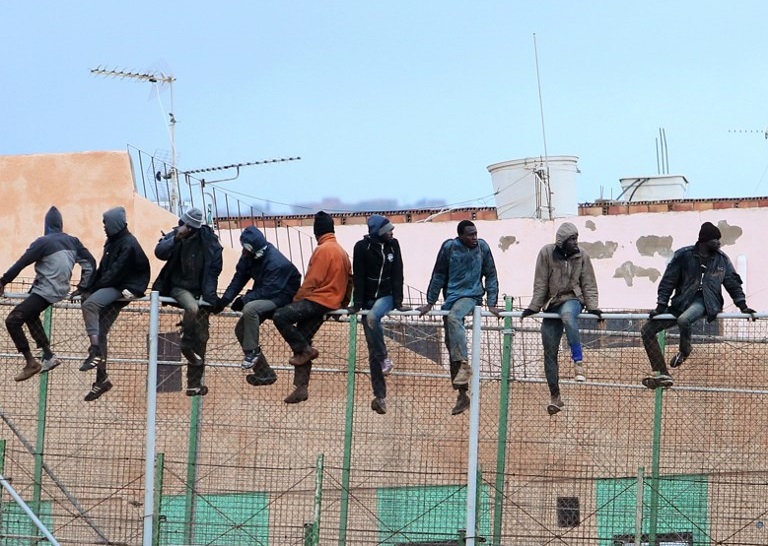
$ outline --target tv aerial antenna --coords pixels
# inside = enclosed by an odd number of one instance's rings
[[[170,93],[170,110],[168,114],[168,127],[171,150],[171,171],[170,175],[171,181],[169,198],[171,211],[178,216],[181,214],[180,205],[180,192],[177,168],[177,157],[175,141],[175,129],[176,119],[174,114],[173,97],[173,84],[177,79],[169,72],[157,69],[144,72],[115,69],[110,69],[100,66],[90,70],[91,74],[112,78],[152,83],[153,87],[152,93],[156,93],[160,102],[160,92],[167,86]]]

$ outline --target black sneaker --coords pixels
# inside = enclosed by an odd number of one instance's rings
[[[671,368],[676,368],[682,365],[686,360],[689,355],[687,355],[681,352],[678,352],[672,359],[669,364]]]
[[[470,405],[470,400],[467,394],[463,391],[459,391],[456,403],[452,410],[452,415],[457,415],[462,413],[468,409]]]
[[[100,353],[100,351],[97,347],[91,346],[89,349],[89,354],[80,366],[79,371],[85,372],[95,368],[100,364],[103,363],[103,358]]]
[[[85,395],[84,401],[93,401],[97,399],[107,392],[112,389],[113,386],[109,379],[105,379],[104,381],[100,382],[95,382],[92,384],[92,388],[90,392]]]
[[[386,398],[376,398],[372,399],[374,400],[371,403],[371,409],[379,414],[387,414]]]

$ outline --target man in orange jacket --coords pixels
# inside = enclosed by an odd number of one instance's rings
[[[312,363],[319,355],[319,351],[312,346],[312,338],[323,322],[325,315],[329,312],[346,306],[350,301],[352,282],[352,271],[350,259],[345,250],[336,242],[333,218],[322,210],[315,215],[313,228],[318,245],[311,256],[305,278],[294,298],[292,303],[277,309],[273,316],[273,323],[295,354],[289,359],[289,363],[294,366],[294,382],[295,390],[285,398],[284,402],[290,404],[302,402],[308,399],[308,387]]]

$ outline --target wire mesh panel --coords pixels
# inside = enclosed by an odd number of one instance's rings
[[[25,363],[6,335],[0,336],[2,366],[2,473],[62,544],[141,544],[146,512],[153,516],[155,544],[236,545],[293,545],[316,544],[445,545],[461,543],[463,535],[493,545],[585,544],[765,544],[768,459],[766,455],[766,322],[723,317],[696,330],[693,353],[681,367],[672,369],[674,388],[649,390],[639,383],[651,370],[638,332],[645,320],[641,315],[608,315],[605,322],[584,318],[582,324],[587,382],[577,382],[565,340],[559,354],[562,411],[550,417],[539,318],[467,321],[467,328],[483,328],[475,373],[480,373],[477,490],[468,492],[469,412],[451,415],[457,392],[451,387],[441,317],[394,313],[383,320],[392,373],[387,376],[387,413],[372,411],[373,392],[366,345],[358,318],[324,321],[313,340],[320,355],[313,361],[307,401],[288,405],[283,400],[293,389],[292,352],[269,320],[260,326],[261,349],[278,376],[274,385],[251,386],[241,365],[244,354],[234,333],[239,313],[211,315],[205,361],[206,396],[185,396],[187,363],[180,350],[179,309],[163,305],[159,316],[156,445],[155,507],[145,507],[145,479],[149,305],[141,300],[121,309],[109,334],[106,369],[113,388],[86,402],[98,371],[78,372],[89,346],[78,303],[61,302],[50,311],[51,348],[63,363],[51,371],[17,383],[13,378]],[[46,541],[5,491],[0,501],[0,542],[16,546]],[[677,352],[677,333],[671,329],[664,338],[667,362]],[[476,499],[477,529],[465,530],[469,498]],[[4,317],[20,299],[4,299],[0,308]]]

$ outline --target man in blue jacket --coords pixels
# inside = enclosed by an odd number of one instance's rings
[[[692,324],[705,316],[708,322],[713,321],[722,310],[724,302],[721,287],[725,288],[738,308],[755,320],[755,311],[747,306],[741,279],[727,255],[720,250],[721,231],[709,221],[701,225],[697,243],[677,250],[667,266],[658,288],[657,307],[649,313],[650,320],[644,324],[641,330],[643,343],[652,367],[657,375],[644,378],[642,384],[650,389],[671,387],[673,383],[657,338],[658,333],[676,325],[680,331],[679,350],[669,363],[672,368],[679,367],[692,352],[691,337]],[[654,319],[657,315],[671,313],[676,319]]]
[[[218,299],[214,312],[220,312],[232,302],[232,311],[242,311],[242,315],[236,324],[235,333],[244,353],[242,368],[247,370],[253,368],[252,373],[246,376],[246,381],[253,386],[270,385],[278,379],[263,353],[259,343],[259,329],[262,322],[271,317],[276,309],[291,303],[300,285],[301,276],[297,268],[276,248],[268,242],[260,230],[254,226],[249,226],[241,234],[240,241],[243,250],[232,279],[223,296]],[[242,296],[237,296],[251,279],[254,285]]]
[[[42,370],[46,371],[55,367],[60,363],[51,350],[50,343],[40,319],[40,314],[47,308],[65,298],[70,293],[70,282],[75,263],[79,264],[81,269],[81,277],[78,289],[88,285],[95,270],[95,259],[77,238],[63,232],[63,219],[58,209],[54,206],[49,209],[45,216],[45,235],[36,239],[19,259],[0,279],[0,293],[3,293],[6,285],[14,280],[23,269],[34,263],[36,276],[28,296],[10,312],[6,319],[6,326],[16,348],[25,358],[25,366],[14,379],[18,381],[27,380]],[[25,323],[37,345],[43,352],[42,364],[32,355],[28,341],[22,328]]]
[[[394,309],[403,311],[411,309],[403,306],[403,264],[399,243],[393,236],[394,227],[385,216],[371,215],[367,222],[369,234],[355,244],[353,252],[353,306],[347,309],[350,314],[356,314],[361,308],[369,311],[362,321],[369,354],[369,370],[374,397],[370,408],[381,415],[387,413],[386,398],[387,393],[385,376],[391,372],[393,364],[388,355],[381,322],[383,317]]]
[[[450,360],[450,370],[453,388],[458,391],[457,400],[451,414],[457,415],[468,409],[470,402],[467,394],[469,381],[472,371],[469,364],[464,319],[478,305],[482,305],[485,295],[489,311],[497,316],[502,310],[496,307],[498,299],[498,279],[494,261],[489,245],[483,240],[478,238],[478,232],[473,222],[463,219],[457,226],[458,237],[445,241],[438,254],[427,293],[427,304],[416,309],[423,315],[431,310],[442,291],[444,302],[441,309],[450,311],[444,318],[445,330],[445,340]]]
[[[223,249],[214,231],[208,226],[203,224],[202,210],[192,207],[181,216],[179,225],[161,239],[155,247],[155,257],[166,262],[152,287],[163,296],[172,297],[183,310],[180,347],[182,353],[188,362],[186,396],[206,395],[209,389],[202,383],[204,372],[206,347],[209,336],[209,313],[218,300],[217,289],[218,277],[222,269]]]
[[[77,288],[70,296],[70,300],[80,294],[82,303],[81,307],[86,330],[90,343],[87,356],[80,367],[80,371],[87,371],[96,368],[96,380],[85,397],[85,401],[94,401],[113,387],[106,369],[108,334],[113,324],[122,309],[130,300],[143,297],[150,279],[150,265],[148,259],[139,242],[128,229],[125,209],[120,206],[108,210],[103,213],[103,225],[107,239],[105,243],[101,260],[92,281],[85,290]]]

